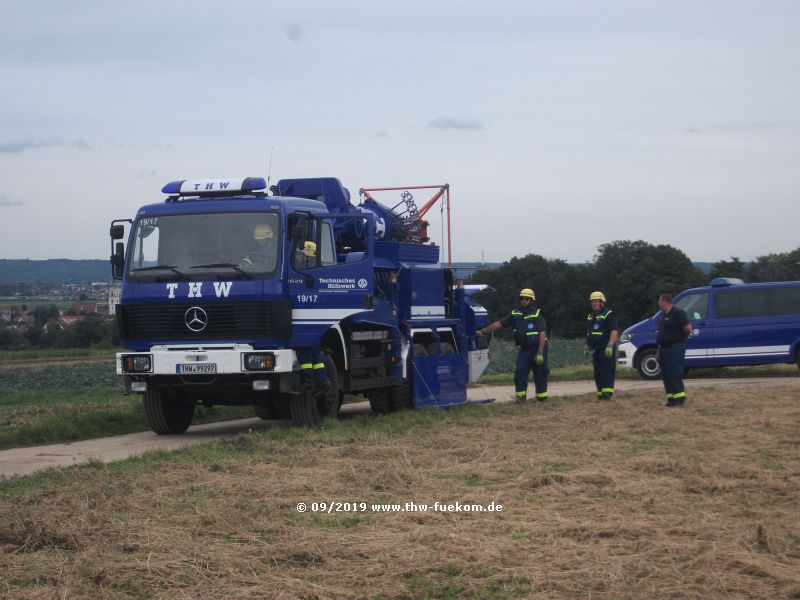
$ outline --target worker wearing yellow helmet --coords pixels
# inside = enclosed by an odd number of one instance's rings
[[[590,294],[589,299],[591,310],[587,318],[587,332],[586,343],[592,354],[592,360],[598,400],[609,400],[613,397],[616,365],[616,345],[618,334],[618,321],[616,315],[606,305],[606,298],[603,292],[595,291]]]
[[[533,369],[533,374],[536,397],[537,401],[545,401],[548,397],[547,389],[549,369],[547,359],[548,349],[546,337],[546,323],[541,309],[534,305],[535,297],[534,291],[530,288],[524,288],[519,293],[520,308],[514,310],[503,319],[492,323],[477,332],[483,334],[495,331],[505,327],[514,327],[515,341],[519,348],[515,371],[515,402],[526,402],[526,396],[529,372]]]
[[[241,266],[248,267],[253,270],[262,271],[272,271],[275,269],[277,260],[277,241],[273,225],[266,221],[257,223],[254,227],[252,236],[254,244],[250,250],[246,252],[240,261]]]

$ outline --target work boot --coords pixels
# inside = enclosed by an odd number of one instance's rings
[[[517,404],[522,404],[526,403],[527,400],[525,396],[517,396],[515,395],[510,398]]]

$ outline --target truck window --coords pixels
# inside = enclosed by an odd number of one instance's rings
[[[330,223],[323,221],[321,229],[321,266],[330,266],[336,264],[335,244]]]
[[[690,320],[701,320],[707,318],[708,306],[708,291],[702,293],[690,294],[678,300],[675,305],[686,313]]]
[[[281,245],[278,214],[273,213],[208,213],[204,214],[184,214],[142,218],[135,223],[133,248],[129,255],[129,277],[136,279],[164,277],[162,270],[135,271],[143,268],[160,266],[169,267],[193,278],[211,275],[218,276],[222,270],[237,273],[236,269],[246,272],[249,276],[268,276],[275,273]],[[175,272],[167,268],[165,272]]]

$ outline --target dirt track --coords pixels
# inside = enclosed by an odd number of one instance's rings
[[[47,468],[71,466],[93,460],[109,462],[126,458],[152,450],[169,450],[208,441],[221,436],[285,425],[277,421],[268,422],[257,418],[251,418],[190,427],[186,434],[160,436],[148,431],[118,436],[61,444],[13,449],[0,451],[0,478],[25,475]],[[756,387],[776,385],[792,385],[800,387],[800,377],[775,377],[767,378],[691,379],[685,383],[691,403],[691,389],[697,387]],[[513,395],[513,386],[483,386],[468,389],[469,401],[478,402],[492,400],[499,402],[509,401]],[[595,389],[593,382],[587,381],[550,383],[549,390],[551,397],[570,396],[593,393]],[[654,399],[660,401],[662,396],[662,385],[660,381],[628,380],[618,380],[616,386],[618,394],[634,390],[653,389]],[[342,410],[343,416],[369,413],[369,403],[346,404]]]

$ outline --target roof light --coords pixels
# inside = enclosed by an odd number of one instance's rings
[[[736,278],[720,277],[711,280],[710,286],[715,287],[722,287],[734,285],[742,285],[745,283],[743,280]]]
[[[250,177],[242,179],[215,179],[193,180],[183,180],[170,182],[161,189],[163,193],[172,195],[189,196],[194,196],[210,194],[222,194],[236,192],[251,192],[267,188],[265,178],[257,177]]]

